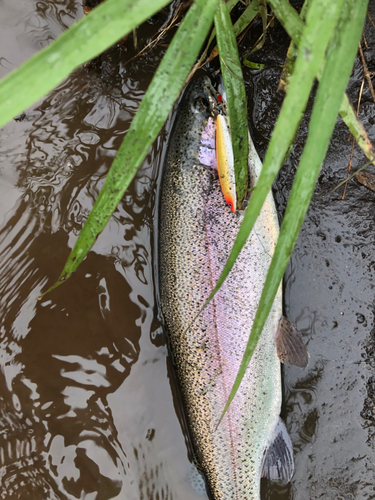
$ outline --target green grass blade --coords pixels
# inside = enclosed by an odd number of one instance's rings
[[[71,275],[82,261],[94,243],[96,238],[106,224],[122,197],[146,155],[149,148],[157,136],[183,86],[189,72],[209,31],[219,0],[196,0],[188,12],[173,39],[145,95],[115,158],[99,196],[83,228],[58,280],[46,293],[59,285]]]
[[[167,4],[169,0],[107,0],[67,30],[52,43],[27,61],[0,81],[0,127],[27,108],[50,91],[72,72],[77,67],[98,55],[116,42]]]
[[[216,31],[215,28],[214,28],[211,33],[209,39],[207,43],[206,50],[205,48],[204,54],[208,54],[207,53],[209,47],[216,35]],[[232,10],[239,1],[240,0],[229,0],[226,5],[229,12],[233,11]]]
[[[304,111],[315,78],[322,63],[328,43],[333,33],[338,17],[338,12],[343,0],[337,0],[330,2],[328,8],[325,0],[314,0],[308,13],[306,27],[303,33],[295,66],[295,70],[290,85],[290,90],[285,99],[267,150],[262,171],[258,183],[253,192],[250,204],[246,211],[242,224],[227,262],[217,283],[207,300],[207,304],[220,287],[226,278],[252,229],[266,197],[281,166],[289,147],[293,140]],[[322,20],[317,22],[322,11],[325,15]]]
[[[280,79],[279,86],[279,90],[284,90],[286,93],[288,88],[290,79],[293,72],[294,66],[295,61],[297,56],[298,50],[297,46],[293,40],[292,40],[289,47],[287,52],[287,56]],[[304,23],[306,17],[307,11],[309,4],[309,0],[305,0],[299,16]]]
[[[345,95],[340,107],[340,115],[352,134],[359,146],[370,161],[375,165],[375,151],[366,131],[357,116],[346,94]]]
[[[293,75],[290,86],[290,90],[285,99],[266,154],[262,171],[256,186],[231,252],[217,283],[206,302],[207,304],[224,282],[235,262],[252,229],[274,180],[284,160],[286,152],[293,140],[304,111],[315,78],[324,59],[326,49],[335,29],[343,0],[337,0],[327,3],[323,0],[313,0],[306,19],[306,26],[303,32]],[[229,405],[233,395],[224,409]]]
[[[259,5],[258,0],[253,0],[250,4],[240,16],[237,20],[233,26],[233,30],[236,37],[238,37],[246,28],[253,20],[259,13]],[[212,51],[218,51],[217,46]],[[229,4],[228,2],[228,9],[230,12]]]
[[[233,26],[233,29],[236,37],[240,35],[243,31],[251,22],[259,12],[258,7],[258,0],[253,0],[249,6],[245,10],[241,15]],[[216,31],[217,30],[213,29],[210,36],[205,49],[189,75],[189,80],[197,69],[201,67],[207,55],[208,50],[210,45],[212,41],[216,35]],[[212,50],[210,56],[210,60],[218,55],[218,48],[216,45]],[[227,7],[230,12],[234,5],[231,5],[238,2],[228,2]]]
[[[240,206],[245,197],[248,184],[248,169],[247,165],[248,147],[248,128],[247,119],[246,96],[242,72],[235,35],[233,31],[233,27],[226,4],[224,2],[220,2],[214,19],[222,74],[227,98],[232,141],[234,157],[234,164],[236,181],[237,199],[237,204]]]
[[[240,0],[230,0],[226,3],[228,11],[231,12],[231,11],[235,6],[236,5],[238,4]]]
[[[258,11],[260,15],[262,22],[262,35],[259,40],[253,48],[243,56],[243,60],[247,60],[248,56],[253,53],[261,49],[262,48],[264,44],[266,39],[267,25],[267,16],[268,16],[266,0],[258,0]]]
[[[342,101],[339,112],[342,119],[349,129],[359,146],[367,157],[375,165],[374,149],[366,131],[357,116],[346,94],[345,94]],[[282,24],[294,43],[298,46],[301,35],[305,25],[298,15],[286,0],[269,0],[270,3],[277,17]],[[318,73],[317,78],[320,79],[320,73]]]
[[[325,66],[316,96],[311,118],[308,137],[297,172],[282,224],[278,241],[267,277],[243,360],[237,377],[227,403],[227,409],[238,388],[272,306],[278,288],[280,284],[308,207],[329,143],[336,121],[338,112],[353,65],[365,18],[367,4],[367,0],[359,0],[353,4],[352,0],[344,0],[343,4],[340,9],[340,18],[333,38],[329,46]],[[309,27],[307,21],[306,32]]]
[[[243,32],[243,31],[253,20],[259,12],[259,7],[258,0],[252,0],[251,4],[248,6],[235,23],[233,27],[234,32],[236,37]]]
[[[301,35],[304,28],[304,24],[301,19],[296,10],[291,6],[287,0],[268,0],[276,16],[282,24],[284,28],[289,35],[297,46],[299,46],[300,40]]]

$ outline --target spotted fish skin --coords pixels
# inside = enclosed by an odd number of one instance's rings
[[[243,219],[243,213],[233,213],[226,204],[220,188],[217,170],[200,162],[201,138],[209,122],[214,121],[220,110],[217,95],[208,78],[204,77],[190,84],[183,97],[169,144],[162,185],[159,224],[159,255],[160,297],[163,314],[196,454],[214,500],[255,500],[260,498],[260,480],[264,455],[270,443],[272,432],[278,422],[281,403],[281,373],[274,343],[274,336],[281,313],[281,288],[279,290],[261,337],[237,394],[218,428],[217,424],[240,366],[278,234],[278,222],[272,195],[268,195],[255,227],[224,284],[209,305],[198,317],[189,331],[184,332],[201,308],[220,275]],[[260,162],[254,161],[254,150],[249,155],[249,169],[253,186],[259,176]]]

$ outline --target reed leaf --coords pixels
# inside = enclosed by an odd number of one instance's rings
[[[237,37],[246,29],[256,16],[259,12],[258,0],[252,0],[251,4],[249,5],[237,20],[233,26],[233,30],[236,37]],[[213,40],[216,35],[216,31],[214,27],[211,33],[205,48],[199,59],[193,68],[189,75],[189,79],[191,78],[197,69],[201,67],[209,61],[215,58],[218,54],[218,49],[217,45],[213,48],[208,59],[204,62],[206,58],[208,50]],[[230,12],[236,2],[228,2],[227,7]]]
[[[344,0],[333,0],[328,3],[323,0],[312,0],[307,14],[306,25],[302,33],[294,72],[291,79],[290,89],[284,101],[265,157],[262,171],[258,183],[253,192],[251,200],[228,260],[220,277],[207,302],[210,300],[225,280],[251,231],[262,207],[265,199],[282,164],[289,147],[293,140],[309,97],[312,86],[324,60],[327,47],[335,32],[338,22],[341,8]],[[259,338],[268,314],[267,308],[271,306],[272,302],[265,307],[264,300],[258,308],[252,331],[240,370],[224,410],[223,415],[235,395]],[[263,291],[262,297],[270,295],[271,286],[268,282]],[[354,55],[350,63],[352,64],[354,59]]]
[[[250,336],[240,368],[226,406],[228,407],[239,386],[257,343],[277,292],[296,241],[304,218],[307,211],[335,124],[345,90],[349,79],[361,34],[367,9],[367,0],[359,0],[354,4],[349,0],[338,2],[336,6],[340,11],[340,17],[329,45],[323,72],[316,96],[310,122],[308,137],[295,178],[281,227],[280,234],[266,280]],[[311,9],[311,17],[315,14],[313,10],[317,2],[312,2]],[[331,29],[335,22],[335,14],[331,20]],[[309,24],[308,18],[305,31],[308,32]],[[291,90],[296,77],[293,75]],[[302,38],[302,47],[304,36],[304,32]],[[300,52],[296,64],[296,69]]]
[[[289,35],[297,46],[298,46],[300,42],[300,38],[303,30],[304,24],[297,12],[289,3],[287,0],[268,0],[276,16],[282,24],[284,28]]]
[[[293,72],[294,66],[295,61],[297,56],[298,50],[296,43],[292,39],[290,45],[288,49],[287,56],[280,79],[279,86],[279,90],[284,90],[286,93],[288,88],[290,79]],[[304,24],[306,16],[307,11],[309,4],[309,0],[305,0],[302,8],[300,13],[300,17]]]
[[[246,103],[246,96],[241,66],[238,51],[236,39],[227,7],[224,2],[220,2],[214,20],[219,51],[220,64],[227,98],[232,142],[234,157],[234,164],[236,181],[237,203],[240,206],[245,197],[248,185],[248,168],[247,164],[248,150],[248,135],[247,108],[242,104]]]
[[[79,66],[97,56],[170,2],[166,0],[108,0],[92,11],[86,16],[72,26],[47,47],[39,52],[22,65],[0,81],[0,127],[34,103],[50,91]]]
[[[347,95],[345,94],[340,107],[340,115],[343,120],[349,129],[355,139],[357,143],[371,163],[375,164],[375,151],[370,139],[368,135],[361,122],[357,116],[349,100]]]
[[[54,289],[67,279],[78,267],[94,243],[96,238],[103,229],[122,197],[145,157],[150,146],[156,138],[173,106],[196,59],[210,28],[219,0],[196,0],[188,12],[173,39],[155,74],[107,175],[105,183],[95,203],[58,280],[46,293]]]
[[[367,157],[375,165],[375,154],[373,146],[362,124],[358,118],[346,94],[343,97],[339,112],[342,119],[349,129],[357,143]],[[270,3],[275,13],[294,43],[298,46],[301,35],[305,25],[296,12],[287,0],[269,0]],[[320,71],[316,77],[320,80]]]
[[[248,27],[251,22],[252,22],[259,12],[259,5],[258,0],[252,0],[252,1],[238,19],[235,23],[233,27],[236,36],[242,33],[244,29]]]

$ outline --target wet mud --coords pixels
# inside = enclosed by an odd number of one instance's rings
[[[172,116],[149,153],[140,171],[84,263],[68,282],[39,302],[35,301],[57,278],[104,181],[105,175],[166,47],[161,46],[128,63],[135,53],[131,38],[75,72],[46,97],[0,130],[0,498],[9,500],[86,499],[198,500],[208,498],[206,493],[195,487],[191,448],[158,311],[156,257],[158,187]],[[294,443],[296,470],[291,484],[284,487],[263,481],[261,498],[274,500],[339,499],[374,499],[375,439],[375,313],[374,270],[375,194],[354,179],[349,181],[343,201],[343,188],[331,192],[346,176],[352,146],[345,125],[339,120],[304,224],[285,277],[284,311],[304,334],[311,357],[306,370],[284,367],[284,396],[283,415]],[[31,2],[4,0],[1,5],[0,28],[0,77],[48,44],[82,15],[82,4],[72,0]],[[284,96],[276,90],[289,40],[277,22],[267,36],[265,47],[252,58],[265,64],[263,71],[244,69],[251,131],[261,158],[265,151]],[[308,117],[302,122],[296,143],[273,188],[281,219],[308,130]],[[375,105],[365,84],[358,115],[375,143]],[[157,16],[138,30],[138,42],[145,45],[168,18],[168,14]],[[375,28],[367,20],[365,34],[368,47],[363,49],[370,72],[375,70]],[[348,89],[352,103],[357,104],[363,68],[357,59]],[[240,45],[243,53],[256,42],[261,29],[257,22]],[[351,168],[356,169],[367,161],[355,146]],[[375,3],[370,1],[370,12],[375,18]],[[213,61],[210,72],[218,67]]]

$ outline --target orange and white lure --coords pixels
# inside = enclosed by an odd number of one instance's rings
[[[233,212],[236,212],[236,189],[234,169],[234,160],[231,137],[226,121],[224,116],[219,114],[216,120],[216,155],[218,172],[221,188],[226,202]]]

